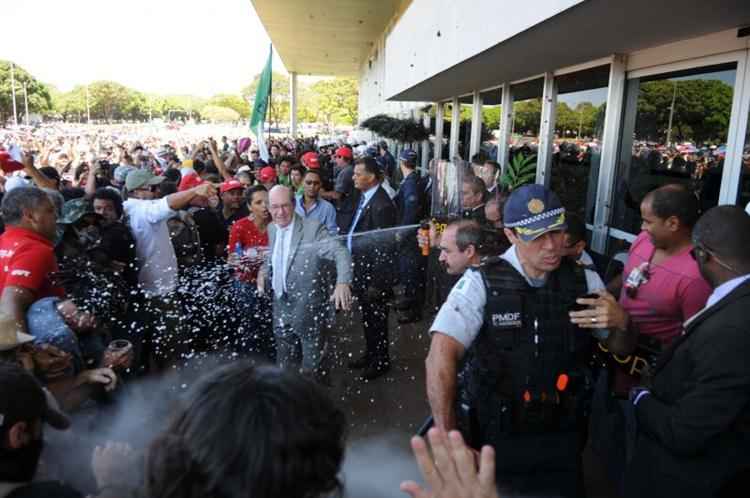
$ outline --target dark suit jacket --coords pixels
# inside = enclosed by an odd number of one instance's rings
[[[714,496],[727,481],[744,473],[745,479],[750,468],[750,322],[747,314],[750,307],[750,280],[746,282],[714,305],[687,322],[685,334],[677,339],[656,364],[651,395],[644,397],[635,408],[638,430],[635,452],[626,476],[626,496],[639,497],[705,497]],[[746,486],[742,493],[749,493]]]
[[[396,274],[395,251],[395,231],[391,230],[380,232],[365,233],[378,229],[395,227],[396,223],[396,208],[383,187],[379,187],[366,206],[360,217],[354,230],[355,234],[365,234],[353,237],[352,242],[352,259],[354,266],[354,276],[355,288],[363,289],[370,287],[385,289],[393,285]],[[350,219],[345,226],[350,227],[354,220],[359,200],[362,195],[360,191],[356,190],[352,197],[353,208]]]

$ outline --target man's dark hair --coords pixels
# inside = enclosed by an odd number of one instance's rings
[[[471,159],[471,163],[476,164],[482,164],[486,161],[487,157],[485,153],[483,152],[479,152],[475,154],[474,154]]]
[[[304,170],[303,176],[303,180],[304,180],[304,176],[311,174],[318,176],[318,178],[322,183],[322,179],[323,180],[321,171],[317,169],[306,169],[308,170]]]
[[[57,185],[57,188],[59,188],[61,177],[57,169],[51,166],[39,167],[39,171],[45,176],[50,179],[55,181]]]
[[[37,209],[41,203],[48,202],[52,203],[46,192],[38,188],[22,186],[16,188],[5,194],[2,200],[2,204],[0,208],[4,222],[8,225],[15,225],[19,224],[23,216],[24,211],[32,211]]]
[[[174,182],[174,183],[179,184],[182,176],[179,169],[173,168],[169,168],[164,172],[164,176],[168,182],[169,181]]]
[[[698,219],[700,214],[700,207],[698,199],[693,193],[685,187],[679,184],[668,184],[650,192],[645,198],[644,201],[650,200],[652,212],[660,219],[666,219],[673,216],[677,217],[681,224],[690,230],[694,226]]]
[[[476,251],[478,252],[483,243],[483,234],[480,224],[474,220],[464,219],[453,221],[449,226],[456,226],[456,245],[463,253],[470,245],[474,246]]]
[[[118,217],[118,218],[122,216],[123,212],[123,202],[121,197],[116,191],[111,188],[107,187],[103,187],[96,190],[93,199],[94,201],[98,199],[101,200],[111,201],[113,204]]]
[[[177,183],[169,181],[162,181],[158,186],[159,193],[161,197],[167,196],[177,192],[178,191],[178,187]]]
[[[281,156],[277,161],[277,162],[279,165],[283,162],[295,163],[295,158],[291,156]]]
[[[750,217],[741,207],[725,205],[709,209],[696,223],[692,235],[693,241],[715,254],[721,260],[743,274],[750,272]]]
[[[146,464],[146,495],[152,498],[202,498],[208,496],[220,496],[224,498],[303,498],[325,496],[342,489],[338,476],[344,453],[345,415],[316,383],[295,373],[272,366],[255,367],[250,361],[238,361],[214,371],[199,381],[187,395],[168,427],[150,446]]]
[[[199,159],[194,159],[193,162],[193,170],[199,175],[204,172],[205,168],[206,170],[206,164],[205,166],[204,162]]]
[[[244,198],[245,202],[249,205],[252,203],[252,199],[255,193],[260,192],[268,192],[267,188],[262,185],[256,185],[250,187],[245,190],[244,194]]]
[[[378,181],[382,181],[383,174],[381,169],[377,162],[374,158],[367,156],[369,157],[363,157],[357,160],[355,164],[358,165],[362,165],[367,173],[374,174]]]
[[[568,235],[570,240],[570,244],[573,245],[583,240],[584,242],[586,239],[586,228],[582,219],[578,216],[566,214],[566,221],[567,227],[565,231]]]
[[[465,176],[463,182],[466,184],[470,185],[473,193],[482,193],[482,202],[486,202],[488,196],[488,192],[485,184],[483,180],[477,176],[474,175],[470,176]]]

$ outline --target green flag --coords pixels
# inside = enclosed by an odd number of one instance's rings
[[[250,129],[257,134],[258,126],[260,124],[262,134],[262,126],[265,120],[271,88],[272,68],[272,46],[267,61],[267,62],[261,74],[254,102],[250,123]]]

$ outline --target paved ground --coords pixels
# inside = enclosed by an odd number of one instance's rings
[[[348,454],[345,472],[348,495],[361,497],[399,496],[398,484],[402,479],[415,477],[417,471],[411,460],[408,441],[429,414],[429,406],[426,399],[424,362],[429,346],[428,328],[432,321],[432,316],[418,323],[398,326],[392,312],[390,318],[392,370],[382,378],[367,382],[356,378],[357,371],[350,371],[345,362],[359,357],[364,347],[364,342],[358,315],[340,315],[334,341],[335,363],[331,392],[341,402],[349,417],[349,440],[352,444]],[[589,498],[617,498],[616,494],[611,490],[594,455],[588,450],[584,455],[586,484]]]

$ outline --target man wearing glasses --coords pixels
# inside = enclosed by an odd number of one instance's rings
[[[750,335],[748,329],[747,311],[750,306],[750,217],[738,206],[720,206],[707,211],[696,224],[692,238],[694,247],[691,252],[701,273],[713,288],[705,307],[684,324],[684,331],[658,360],[653,370],[652,381],[643,388],[633,390],[631,397],[638,430],[631,464],[628,468],[625,484],[625,497],[659,497],[666,496],[697,497],[746,495],[750,460]]]

